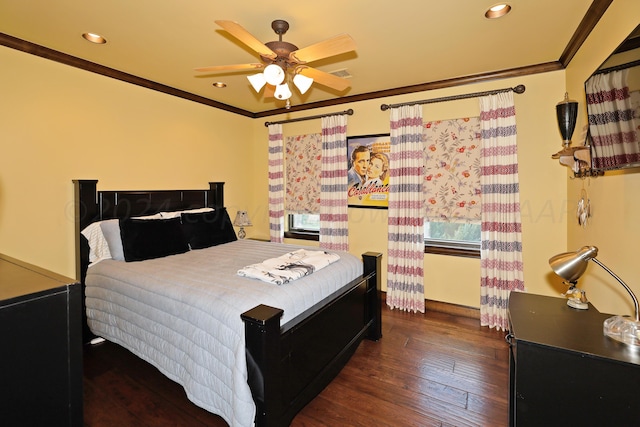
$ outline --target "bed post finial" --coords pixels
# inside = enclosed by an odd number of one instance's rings
[[[209,182],[210,188],[209,194],[208,207],[217,208],[224,207],[224,182]]]

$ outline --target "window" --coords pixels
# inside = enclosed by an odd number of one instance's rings
[[[478,223],[462,223],[425,221],[424,231],[425,247],[425,253],[431,253],[472,257],[480,257],[481,225]]]
[[[320,214],[288,214],[288,229],[285,233],[285,237],[290,238],[294,238],[308,240],[319,240],[320,220]]]
[[[425,209],[425,252],[473,257],[480,256],[481,225],[480,146],[480,121],[478,117],[456,119],[428,122],[424,124],[423,134],[425,145],[425,179],[424,183]]]

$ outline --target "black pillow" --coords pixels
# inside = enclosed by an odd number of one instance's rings
[[[183,231],[186,239],[192,249],[199,249],[208,247],[237,240],[237,238],[230,218],[225,208],[217,208],[213,211],[200,213],[181,213]]]
[[[139,261],[187,252],[189,248],[183,233],[180,218],[151,220],[135,219],[121,219],[119,223],[125,261]]]

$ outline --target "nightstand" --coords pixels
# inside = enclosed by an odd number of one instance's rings
[[[2,346],[0,353],[0,393],[2,400],[0,407],[0,423],[7,426],[81,426],[83,422],[82,406],[83,402],[82,388],[83,374],[81,334],[81,292],[80,283],[0,254],[0,342]]]
[[[640,354],[633,349],[603,335],[603,321],[612,315],[602,314],[590,304],[588,310],[578,310],[567,306],[566,299],[516,292],[512,292],[509,301],[509,334],[507,338],[510,344],[510,392],[509,405],[511,426],[591,425],[614,426],[638,425],[640,402]]]

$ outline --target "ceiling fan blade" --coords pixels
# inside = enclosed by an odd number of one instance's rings
[[[290,58],[299,63],[306,63],[352,51],[356,49],[355,41],[347,34],[342,34],[326,40],[290,53]]]
[[[277,58],[277,54],[264,44],[257,39],[239,24],[233,21],[217,20],[214,22],[240,41],[262,56],[273,59]]]
[[[214,66],[195,68],[195,71],[202,72],[210,72],[225,71],[244,70],[248,70],[259,69],[264,68],[264,64],[260,63],[252,63],[250,64],[240,64],[230,65]]]
[[[338,91],[342,91],[350,87],[350,81],[344,78],[333,75],[332,74],[308,67],[300,67],[300,73],[305,76],[312,78],[317,83],[328,87]]]
[[[268,84],[266,85],[265,86],[263,96],[266,98],[273,98],[275,95],[275,86],[273,86]]]

